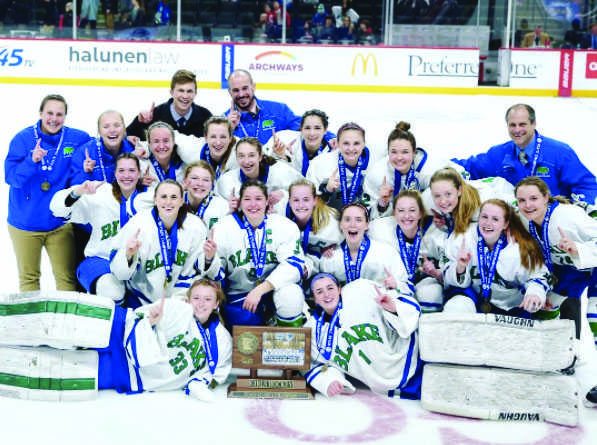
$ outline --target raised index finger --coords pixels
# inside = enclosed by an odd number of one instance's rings
[[[90,160],[90,158],[88,148],[85,148],[85,154],[86,160]]]
[[[561,237],[566,239],[568,238],[564,231],[563,230],[560,226],[558,226],[558,230],[561,236]]]
[[[378,286],[376,285],[378,284],[374,284],[374,287],[379,297],[382,297],[383,295],[380,290]]]

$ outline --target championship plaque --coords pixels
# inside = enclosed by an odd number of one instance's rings
[[[237,381],[228,387],[228,397],[243,398],[313,399],[313,393],[302,376],[292,376],[292,371],[299,370],[309,370],[311,366],[310,360],[311,348],[311,330],[306,328],[273,327],[265,326],[233,326],[233,340],[232,367],[250,369],[250,376],[237,376]],[[282,377],[258,377],[258,369],[282,370]]]

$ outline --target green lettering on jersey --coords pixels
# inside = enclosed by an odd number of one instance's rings
[[[333,360],[335,363],[346,371],[348,371],[348,364],[351,358],[353,351],[352,345],[348,347],[346,352],[343,352],[337,345],[334,351],[335,353]]]
[[[383,340],[380,336],[378,327],[369,323],[360,324],[350,327],[357,335],[360,341],[366,341],[368,340],[377,341],[383,344]]]
[[[119,224],[119,220],[116,220],[101,226],[101,232],[102,234],[101,239],[102,241],[109,238],[116,236],[118,232]]]
[[[188,256],[188,253],[177,249],[176,255],[175,264],[179,266],[183,266]]]

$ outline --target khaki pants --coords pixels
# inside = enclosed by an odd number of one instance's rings
[[[24,231],[8,225],[8,229],[13,245],[18,265],[20,291],[40,290],[40,267],[42,246],[46,248],[51,264],[56,282],[57,290],[75,290],[76,279],[75,270],[74,239],[72,227],[69,223],[52,231],[46,232]]]

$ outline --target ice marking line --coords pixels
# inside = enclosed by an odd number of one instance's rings
[[[304,431],[299,431],[286,425],[280,415],[280,408],[283,402],[282,400],[256,400],[245,408],[245,417],[247,421],[257,428],[267,433],[287,439],[314,443],[362,442],[367,443],[399,433],[406,425],[407,421],[405,412],[401,408],[384,397],[365,391],[359,390],[350,398],[358,400],[367,406],[372,412],[372,422],[363,431],[342,435],[334,435],[314,434]],[[255,412],[260,414],[255,416]],[[310,403],[302,401],[301,403]]]

